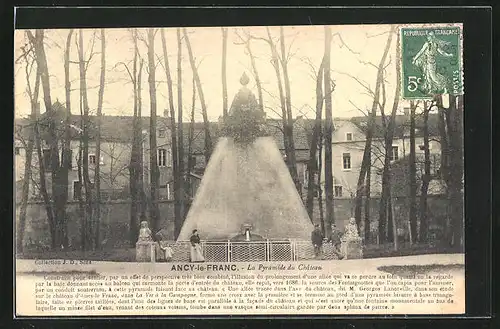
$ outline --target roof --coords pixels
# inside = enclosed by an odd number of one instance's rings
[[[101,141],[113,142],[130,143],[132,139],[133,116],[117,116],[101,115]],[[63,120],[65,119],[65,109],[63,105],[58,102],[54,103],[56,122],[58,123],[57,130],[58,135],[62,137],[64,132]],[[72,114],[70,120],[70,124],[76,128],[71,130],[71,135],[72,139],[78,139],[80,135],[78,128],[82,126],[82,119],[80,115]],[[15,123],[17,127],[22,127],[19,131],[22,137],[27,139],[29,133],[29,129],[24,129],[30,127],[31,123],[30,118],[16,118]],[[39,125],[41,134],[44,139],[47,137],[47,130],[50,116],[45,112],[40,115],[39,120]],[[87,126],[89,130],[89,137],[91,141],[97,136],[97,116],[93,115],[89,115],[89,123]],[[158,115],[157,120],[157,128],[169,125],[169,119]],[[141,130],[145,129],[149,129],[150,123],[150,117],[142,117]]]
[[[133,116],[116,116],[102,115],[101,120],[101,137],[103,141],[112,142],[130,143],[132,139]],[[307,161],[313,128],[315,120],[298,117],[294,120],[294,140],[298,161]],[[265,128],[268,134],[274,138],[279,148],[283,151],[284,145],[282,127],[282,119],[267,118]],[[203,154],[205,145],[204,122],[195,122],[192,143],[192,154]],[[409,126],[409,117],[405,115],[396,115],[395,138],[401,138]],[[335,122],[343,121],[354,123],[362,132],[366,132],[367,128],[368,117],[361,116],[348,119],[335,119]],[[430,114],[428,122],[429,134],[434,137],[439,135],[437,114]],[[209,122],[209,129],[213,145],[215,145],[217,140],[220,136],[220,126],[218,122]],[[96,137],[97,116],[89,115],[89,136],[91,140]],[[191,123],[183,122],[183,134],[185,153],[187,154]],[[63,123],[65,107],[57,101],[54,105],[57,122]],[[382,118],[377,116],[374,137],[379,138],[384,138],[384,131],[382,123]],[[157,116],[157,128],[163,127],[168,130],[170,129],[170,117]],[[422,137],[423,118],[420,114],[416,118],[416,137]],[[48,117],[45,113],[40,116],[40,124],[42,135],[47,133]],[[16,118],[16,126],[25,128],[30,126],[29,118]],[[76,128],[81,126],[81,115],[72,114],[70,121]],[[144,116],[141,123],[141,130],[149,130],[150,122],[150,117]],[[79,139],[79,133],[78,129],[71,129],[72,139]],[[19,133],[27,140],[29,130],[20,128]],[[64,131],[60,124],[57,130],[62,138]]]
[[[395,120],[395,124],[394,137],[401,138],[407,135],[410,124],[410,117],[407,115],[396,115]],[[430,113],[428,119],[428,128],[430,136],[439,136],[439,128],[438,124],[439,120],[438,114],[434,113]],[[357,117],[352,117],[349,121],[355,124],[361,131],[366,133],[367,130],[369,117],[365,116],[359,116]],[[383,126],[382,116],[376,116],[375,123],[374,138],[384,138],[385,130]],[[416,115],[415,120],[415,128],[416,126],[415,135],[417,137],[423,137],[423,133],[422,129],[424,125],[422,115]]]

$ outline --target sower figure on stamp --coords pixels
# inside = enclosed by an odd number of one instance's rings
[[[316,258],[320,256],[322,249],[323,239],[324,237],[319,225],[320,224],[315,224],[314,230],[312,231],[311,236],[311,240],[314,247],[314,253]]]
[[[200,238],[197,230],[195,228],[192,233],[190,240],[191,245],[190,252],[191,262],[204,262],[205,260],[203,256],[200,242]]]
[[[445,52],[443,48],[449,45],[449,43],[443,40],[438,39],[431,30],[427,36],[427,40],[419,51],[412,60],[412,64],[420,67],[423,73],[424,81],[424,89],[429,93],[438,93],[440,92],[447,93],[447,86],[449,82],[445,76],[438,72],[438,68],[436,66],[436,58],[438,54],[447,57],[453,57],[453,54]]]
[[[327,242],[331,242],[333,247],[333,252],[337,255],[338,259],[343,259],[344,257],[340,249],[341,243],[341,232],[337,229],[336,224],[332,224],[331,227],[331,234]]]

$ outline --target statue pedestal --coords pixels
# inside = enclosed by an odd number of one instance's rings
[[[362,259],[363,257],[363,250],[362,239],[360,238],[354,238],[344,239],[345,238],[341,239],[342,242],[341,247],[343,256],[344,254],[344,259]]]
[[[138,241],[136,244],[136,262],[155,262],[156,258],[155,242],[151,241]]]

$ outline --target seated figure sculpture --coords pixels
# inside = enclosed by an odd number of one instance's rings
[[[139,232],[139,236],[138,240],[141,241],[152,241],[151,231],[148,226],[148,222],[146,221],[142,221],[141,223],[141,227]]]
[[[156,261],[155,256],[155,247],[156,243],[152,240],[151,231],[148,226],[148,221],[142,221],[141,224],[137,243],[136,244],[136,262],[145,262],[152,261],[152,262]]]
[[[363,258],[363,249],[362,240],[358,232],[358,228],[356,223],[355,218],[350,218],[348,223],[345,228],[345,232],[341,239],[342,245],[342,254],[344,255],[344,259],[359,259]]]

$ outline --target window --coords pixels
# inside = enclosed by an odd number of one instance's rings
[[[342,197],[342,186],[338,185],[334,186],[334,196],[340,198],[338,197]]]
[[[46,171],[50,171],[51,165],[51,156],[50,149],[44,149],[43,152],[43,163]]]
[[[346,133],[346,140],[348,141],[352,141],[352,136],[353,138],[352,133]]]
[[[20,147],[15,147],[15,155],[20,155]]]
[[[96,165],[96,155],[94,154],[89,154],[89,165]]]
[[[80,181],[73,181],[73,199],[77,200],[78,199],[81,197],[81,185]]]
[[[166,130],[164,128],[160,128],[158,131],[158,137],[161,138],[165,138],[166,136]]]
[[[167,154],[166,149],[159,149],[157,150],[158,166],[161,167],[165,167],[167,162],[167,158],[166,160]]]
[[[343,161],[343,169],[346,170],[350,170],[351,168],[351,157],[350,153],[343,153],[343,157],[342,155]]]
[[[392,161],[398,160],[399,156],[399,150],[398,146],[392,146],[391,154],[390,159]]]

